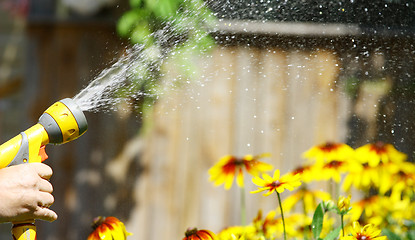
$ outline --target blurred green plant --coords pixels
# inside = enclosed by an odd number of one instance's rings
[[[145,108],[150,107],[158,97],[161,89],[160,80],[164,74],[162,66],[168,59],[174,59],[174,61],[180,68],[179,70],[182,75],[181,79],[188,79],[194,77],[196,72],[196,67],[193,59],[195,55],[206,53],[214,44],[214,39],[208,34],[212,24],[216,18],[202,0],[129,0],[130,9],[122,15],[117,24],[117,31],[120,36],[126,39],[139,50],[137,61],[137,67],[131,75],[128,86],[125,91],[121,91],[117,94],[124,94],[135,92],[141,95],[133,100],[136,101],[135,106],[139,108],[141,114]],[[174,85],[180,85],[180,81],[174,81]]]
[[[155,44],[161,47],[177,47],[178,44],[193,44],[197,43],[198,47],[203,50],[207,47],[210,47],[213,42],[206,30],[208,26],[215,18],[210,10],[202,0],[129,0],[131,9],[124,13],[117,23],[117,30],[120,36],[127,38],[134,44],[143,44],[150,46]],[[163,33],[162,37],[156,33]],[[167,33],[167,39],[160,39],[166,37]],[[170,40],[174,40],[172,43]]]

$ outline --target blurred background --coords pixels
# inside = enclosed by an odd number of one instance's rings
[[[415,73],[414,48],[415,4],[410,1],[379,0],[375,1],[211,1],[202,9],[197,1],[163,0],[154,1],[124,0],[81,1],[77,0],[1,0],[0,5],[0,139],[3,143],[34,124],[45,109],[58,100],[74,96],[99,74],[125,53],[129,46],[138,44],[159,49],[158,68],[141,81],[135,91],[147,91],[162,86],[162,94],[140,99],[126,99],[132,104],[116,106],[106,111],[86,112],[89,125],[88,132],[78,140],[61,146],[47,147],[49,158],[46,162],[55,170],[51,181],[54,186],[55,203],[52,207],[60,217],[54,223],[38,222],[38,239],[86,239],[91,230],[90,225],[95,216],[115,216],[122,220],[133,235],[128,239],[180,239],[188,227],[206,228],[215,231],[239,223],[239,191],[231,189],[227,191],[210,183],[207,170],[225,154],[239,156],[270,152],[272,157],[263,160],[286,172],[303,163],[302,153],[314,145],[326,142],[344,142],[354,147],[377,141],[392,143],[412,161],[415,149],[414,118],[415,110],[413,77]],[[252,219],[260,208],[267,210],[274,208],[276,204],[259,196],[249,196],[247,218]],[[11,224],[1,224],[0,239],[10,238]],[[181,54],[187,46],[192,46],[188,55]],[[168,38],[156,37],[167,32]],[[197,10],[190,13],[182,9]],[[254,187],[247,184],[248,191]]]

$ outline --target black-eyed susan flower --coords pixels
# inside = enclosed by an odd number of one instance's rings
[[[275,217],[276,215],[276,211],[271,211],[263,218],[262,210],[259,210],[257,215],[253,220],[253,225],[255,228],[257,235],[262,235],[270,239],[270,235],[276,230],[275,226],[276,228],[278,221]]]
[[[379,188],[381,179],[380,170],[378,166],[373,167],[366,163],[362,164],[356,161],[349,167],[348,172],[343,182],[342,187],[345,192],[349,191],[353,185],[357,189],[365,190],[365,191],[373,187]]]
[[[185,233],[185,238],[184,236],[183,240],[219,240],[219,238],[212,232],[208,230],[199,230],[196,228],[191,228],[193,229],[188,229]]]
[[[88,237],[87,239],[90,240],[124,240],[128,238],[126,237],[132,234],[128,232],[127,232],[124,224],[120,220],[115,217],[104,217],[98,216],[94,221],[92,226],[94,230],[93,231]]]
[[[370,223],[380,227],[386,227],[391,226],[390,222],[394,222],[395,227],[399,225],[403,227],[406,221],[413,219],[413,213],[414,209],[410,207],[412,207],[410,198],[399,199],[395,199],[391,197],[387,196],[382,196],[378,198],[376,204],[377,204],[370,214],[365,211],[363,212],[363,216],[361,219],[365,221],[366,223]]]
[[[382,164],[381,171],[382,175],[379,190],[380,193],[383,194],[390,190],[391,190],[391,197],[396,199],[400,199],[406,196],[412,196],[415,189],[415,163],[404,161],[406,162],[392,163]]]
[[[250,175],[257,176],[261,173],[272,169],[272,165],[259,161],[259,159],[270,155],[267,153],[255,156],[249,155],[245,155],[244,157],[240,158],[231,155],[227,155],[221,158],[218,163],[209,169],[210,181],[213,181],[216,186],[223,184],[226,190],[230,189],[236,175],[236,181],[239,187],[244,187],[243,178],[243,171],[246,170]]]
[[[272,177],[266,173],[262,174],[262,178],[257,176],[252,179],[252,182],[260,188],[254,191],[251,191],[251,193],[256,193],[260,192],[267,191],[264,195],[264,196],[268,196],[274,192],[281,193],[286,189],[291,191],[300,186],[301,184],[300,178],[300,174],[286,174],[281,177],[280,178],[280,173],[279,169],[276,169]]]
[[[355,221],[352,226],[350,230],[350,236],[346,236],[339,238],[342,240],[384,240],[388,239],[384,236],[381,236],[381,230],[376,228],[373,224],[368,224],[363,227],[360,226],[359,222]]]
[[[406,197],[401,200],[400,199],[398,200],[390,198],[390,202],[386,202],[388,211],[389,212],[384,215],[388,214],[387,218],[388,217],[391,217],[400,227],[405,228],[409,226],[405,223],[405,222],[413,220],[415,216],[415,202],[408,197]],[[382,220],[385,219],[384,217]]]
[[[325,163],[321,164],[316,164],[315,168],[318,173],[316,177],[316,180],[328,180],[330,179],[338,183],[341,181],[341,177],[343,173],[347,172],[349,168],[349,161],[343,160],[342,161],[336,160],[330,160]]]
[[[341,196],[338,198],[337,205],[337,209],[338,213],[340,216],[341,220],[341,224],[342,232],[343,236],[345,236],[344,227],[344,215],[348,213],[349,212],[351,208],[350,205],[350,201],[351,197],[350,195],[347,197]]]
[[[218,236],[220,240],[237,240],[250,239],[254,239],[257,235],[256,228],[252,225],[248,225],[246,226],[234,226],[228,227],[222,230],[218,233]]]
[[[321,144],[313,147],[306,151],[303,155],[306,159],[316,160],[318,162],[325,162],[334,160],[341,161],[346,160],[352,157],[354,153],[354,149],[349,146],[348,145],[343,143],[339,143],[327,142],[328,143]]]
[[[299,166],[292,171],[291,174],[295,175],[296,174],[300,174],[302,183],[303,182],[308,183],[312,181],[314,181],[320,178],[320,173],[317,171],[315,171],[316,168],[314,163],[309,165],[303,165]]]
[[[255,228],[255,236],[251,236],[247,235],[247,239],[280,239],[284,233],[283,222],[282,216],[278,216],[276,210],[273,210],[267,213],[267,214],[264,218],[261,209],[256,216],[253,221],[253,225]],[[299,225],[304,222],[304,215],[300,214],[294,214],[285,218],[287,236],[295,236],[298,232]]]
[[[363,163],[369,164],[369,166],[374,167],[379,165],[379,163],[400,162],[404,161],[407,157],[407,155],[403,153],[398,151],[392,144],[388,144],[383,142],[377,142],[375,143],[367,144],[358,148],[355,150],[357,159],[358,159]]]
[[[368,197],[356,202],[353,202],[351,205],[350,215],[349,215],[352,221],[356,221],[361,218],[366,219],[374,218],[375,217],[386,210],[387,209],[382,209],[382,197],[381,197],[377,195],[373,195],[373,196]]]
[[[256,193],[260,192],[267,191],[264,195],[267,196],[271,194],[275,191],[277,195],[280,208],[281,215],[283,228],[284,240],[288,239],[287,238],[287,234],[284,216],[281,200],[280,194],[286,189],[292,191],[297,187],[301,185],[300,174],[296,174],[294,175],[290,173],[283,175],[281,178],[279,168],[274,171],[273,177],[267,174],[262,174],[262,178],[258,177],[253,177],[252,182],[260,188],[255,191],[251,191],[251,193]]]
[[[338,207],[339,214],[346,214],[350,211],[351,207],[350,200],[351,200],[351,196],[350,195],[347,197],[341,196],[338,198],[337,205],[337,209]]]

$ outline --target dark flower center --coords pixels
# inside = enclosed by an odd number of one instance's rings
[[[283,183],[278,180],[275,181],[269,184],[269,187],[275,188],[280,186],[280,185]]]
[[[380,141],[379,141],[374,144],[372,144],[370,149],[373,151],[374,151],[378,154],[385,153],[386,151],[386,147],[385,143],[384,143]]]
[[[329,142],[325,144],[321,146],[320,145],[320,149],[325,152],[329,152],[334,150],[338,148],[341,145],[334,143]]]
[[[185,232],[185,236],[188,237],[196,234],[198,230],[196,229],[198,228],[190,228]]]
[[[99,216],[94,219],[92,224],[91,225],[91,226],[93,229],[94,230],[99,226],[104,223],[104,222],[106,218],[101,216]]]
[[[369,240],[371,239],[366,236],[364,235],[361,235],[359,232],[356,237],[356,239],[361,240]]]
[[[334,169],[338,168],[343,165],[343,162],[334,160],[335,161],[332,161],[328,163],[323,167],[325,168],[334,168]]]
[[[305,171],[311,168],[309,167],[311,166],[301,166],[297,168],[293,171],[293,173],[294,175],[303,173]]]

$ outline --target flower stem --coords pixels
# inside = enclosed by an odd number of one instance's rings
[[[282,219],[283,227],[284,236],[284,240],[286,240],[286,232],[285,221],[283,211],[281,200],[280,194],[276,191],[278,198],[278,200],[280,208],[281,215]]]
[[[240,187],[241,191],[240,190],[241,196],[241,222],[242,226],[245,226],[246,224],[246,202],[245,193],[245,189],[244,187]]]
[[[344,237],[345,236],[344,227],[344,217],[343,219],[344,215],[345,214],[340,214],[341,220],[342,235]]]
[[[305,226],[304,233],[304,240],[308,240],[308,236],[310,235],[311,237],[311,232],[310,228],[306,227]],[[303,196],[302,200],[303,212],[304,216],[307,216],[307,212],[305,199]],[[303,189],[307,190],[306,188]]]

